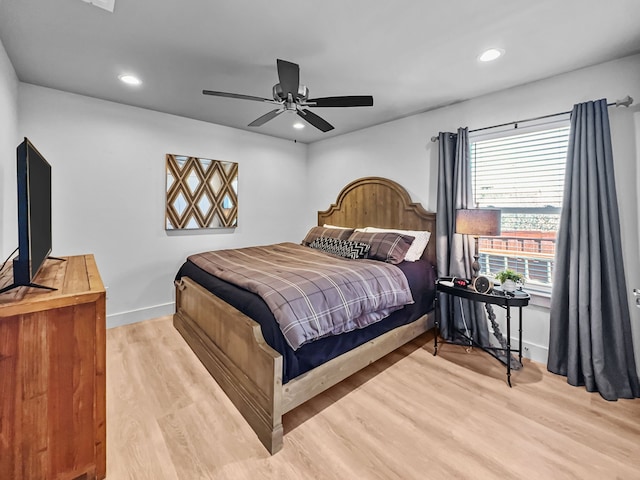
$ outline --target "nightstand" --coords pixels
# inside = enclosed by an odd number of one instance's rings
[[[463,298],[476,302],[483,302],[491,321],[495,323],[495,316],[491,305],[496,305],[506,310],[506,345],[499,347],[481,345],[461,332],[461,335],[473,345],[485,351],[498,359],[497,353],[502,352],[506,354],[507,383],[511,388],[511,353],[518,353],[518,361],[522,366],[522,308],[528,305],[531,296],[525,292],[517,291],[512,294],[495,288],[491,293],[485,294],[479,293],[468,287],[449,286],[437,281],[436,286],[437,291],[454,297]],[[511,307],[518,308],[518,349],[511,348]],[[437,355],[439,328],[439,319],[438,296],[436,294],[436,305],[434,347],[434,355]]]

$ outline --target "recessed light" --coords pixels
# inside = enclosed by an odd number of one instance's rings
[[[306,126],[303,123],[299,122],[296,123],[292,126],[296,129],[302,129]]]
[[[137,77],[133,75],[129,74],[122,74],[117,77],[122,81],[122,82],[127,84],[136,86],[142,84],[141,80]]]
[[[503,55],[505,53],[504,50],[495,48],[490,48],[483,52],[478,58],[480,61],[484,62],[488,62],[493,61],[497,59]]]

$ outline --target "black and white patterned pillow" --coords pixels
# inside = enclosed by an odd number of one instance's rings
[[[321,236],[319,237],[309,244],[309,247],[320,250],[335,255],[346,258],[355,259],[361,259],[366,258],[370,248],[369,244],[361,242],[357,242]]]

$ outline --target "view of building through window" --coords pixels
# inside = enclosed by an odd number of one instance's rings
[[[569,130],[568,122],[563,121],[563,125],[527,133],[510,133],[498,138],[471,140],[471,163],[475,204],[480,208],[498,208],[502,210],[501,237],[481,238],[479,244],[481,273],[491,275],[508,268],[524,274],[529,287],[545,289],[551,286],[556,239],[563,193],[564,177]]]

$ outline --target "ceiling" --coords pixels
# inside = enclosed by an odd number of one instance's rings
[[[325,0],[321,2],[309,0],[182,0],[116,0],[114,14],[78,0],[0,0],[0,37],[19,78],[23,82],[308,143],[620,57],[640,52],[640,0],[439,0]],[[300,64],[300,81],[310,89],[310,97],[350,95],[374,95],[374,107],[312,109],[336,127],[326,134],[308,125],[302,131],[291,128],[299,117],[286,112],[260,127],[246,127],[249,123],[273,108],[271,104],[202,95],[203,88],[270,98],[272,86],[277,82],[276,58]],[[507,54],[493,63],[479,63],[476,57],[487,47],[503,48]],[[136,88],[122,84],[116,77],[124,72],[137,74],[144,83]]]

